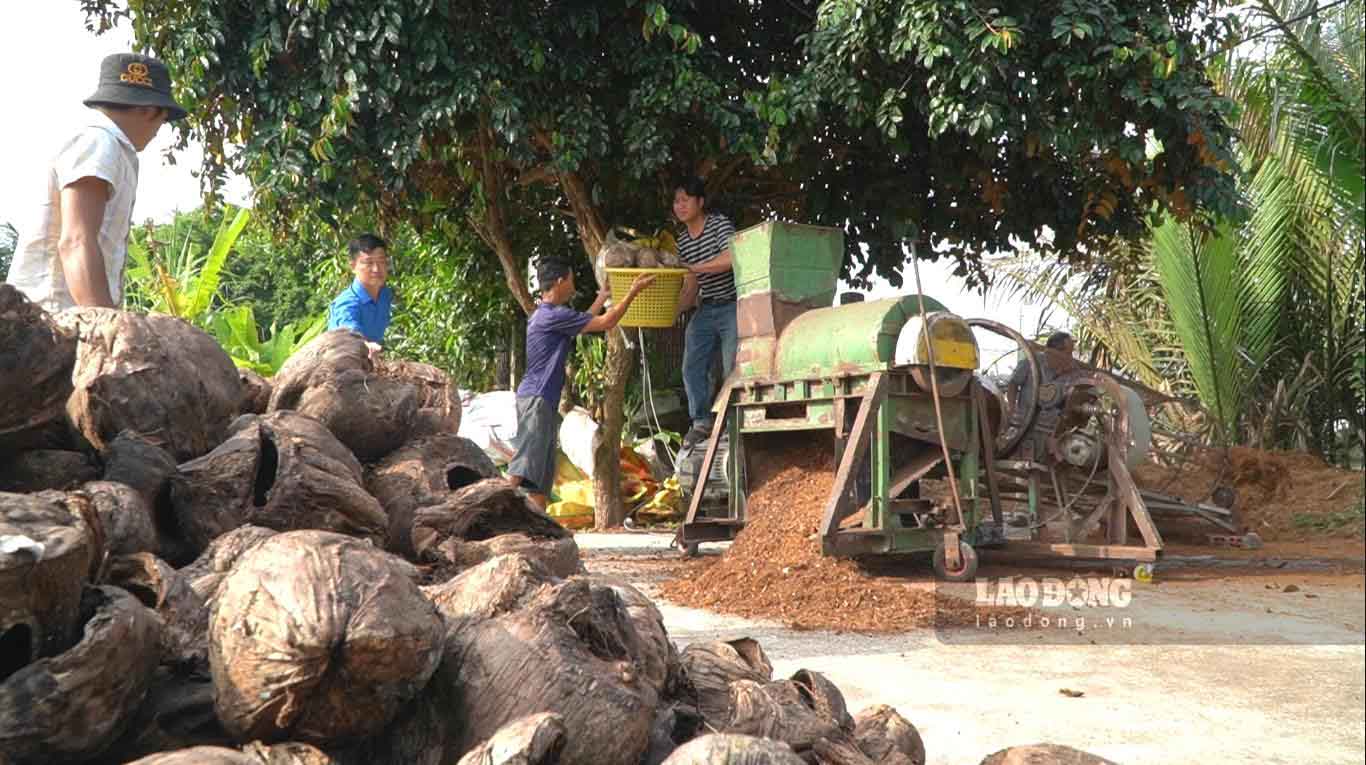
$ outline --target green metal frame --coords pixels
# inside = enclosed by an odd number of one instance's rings
[[[972,544],[979,521],[982,428],[976,383],[959,395],[940,398],[945,432],[939,434],[931,395],[919,389],[909,370],[896,369],[837,377],[792,379],[773,382],[742,382],[724,391],[725,432],[729,434],[730,499],[725,517],[708,516],[701,512],[701,491],[696,491],[679,537],[684,544],[733,539],[745,525],[747,477],[745,470],[746,437],[754,434],[821,431],[830,432],[837,462],[835,485],[827,502],[821,530],[823,552],[834,555],[893,554],[933,551],[942,544],[946,532],[959,533]],[[963,528],[954,525],[923,527],[909,524],[905,516],[928,509],[925,500],[899,500],[894,496],[942,465],[941,437],[953,453],[963,511]],[[863,507],[852,507],[851,489],[866,465],[870,473],[870,499]],[[722,428],[715,428],[699,474],[708,476]],[[921,447],[915,454],[893,454],[894,433]],[[841,529],[840,522],[861,509],[864,518],[856,527]]]

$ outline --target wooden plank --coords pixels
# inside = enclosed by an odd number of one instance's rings
[[[1160,555],[1160,550],[1143,546],[1121,545],[1070,544],[1039,542],[1009,541],[999,553],[1019,556],[1034,555],[1052,557],[1062,557],[1116,560],[1155,561]]]
[[[825,510],[820,529],[823,540],[837,532],[839,521],[853,510],[848,498],[848,488],[856,466],[868,449],[874,413],[879,404],[886,385],[885,373],[877,372],[871,376],[871,385],[860,405],[848,440],[841,456],[832,491]]]
[[[726,430],[726,419],[733,388],[728,386],[723,392],[718,423],[714,422],[702,465],[699,471],[685,520],[679,531],[679,539],[685,542],[689,541],[687,534],[687,527],[695,522],[702,500],[707,479],[710,475],[722,433]]]

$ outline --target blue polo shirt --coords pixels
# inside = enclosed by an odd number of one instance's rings
[[[392,291],[387,285],[381,289],[378,299],[374,299],[358,280],[354,280],[349,287],[341,292],[331,303],[329,309],[328,330],[347,328],[360,333],[368,340],[375,343],[381,343],[391,319]]]

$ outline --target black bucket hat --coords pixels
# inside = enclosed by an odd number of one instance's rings
[[[186,110],[174,101],[171,95],[170,73],[164,63],[157,59],[139,54],[121,53],[107,56],[102,62],[98,87],[95,93],[83,102],[88,108],[102,105],[145,106],[165,108],[169,111],[168,121],[180,120],[186,116]]]

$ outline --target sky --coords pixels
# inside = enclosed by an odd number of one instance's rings
[[[131,50],[131,31],[126,24],[99,37],[86,30],[79,4],[73,0],[47,0],[32,3],[4,0],[0,26],[10,31],[0,49],[0,71],[9,72],[0,88],[4,112],[0,119],[0,222],[13,222],[25,217],[20,212],[32,195],[44,193],[45,166],[57,143],[84,120],[86,109],[81,103],[96,87],[100,62],[105,55]],[[165,128],[140,156],[140,180],[133,220],[168,221],[177,210],[188,211],[200,206],[200,182],[192,173],[201,161],[200,146],[192,145],[168,158],[173,130]],[[995,295],[984,298],[953,275],[947,258],[939,263],[921,263],[923,289],[953,312],[966,317],[986,316],[1031,333],[1038,326],[1042,307]],[[979,333],[984,363],[1014,348],[1010,341]],[[869,300],[913,292],[911,275],[907,270],[905,288],[894,288],[882,281],[865,293]],[[247,204],[250,189],[243,179],[234,179],[222,193],[233,204]]]

